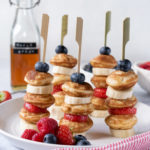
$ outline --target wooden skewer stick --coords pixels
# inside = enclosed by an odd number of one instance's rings
[[[81,55],[81,51],[82,39],[82,35],[83,23],[83,19],[81,17],[77,17],[76,31],[76,40],[78,44],[79,48],[78,55],[78,73],[80,73],[80,65]]]
[[[43,14],[42,17],[42,22],[41,31],[41,35],[44,41],[44,45],[43,54],[43,60],[41,61],[45,62],[46,49],[47,43],[48,30],[49,22],[49,16],[47,14]]]
[[[130,39],[130,18],[126,18],[123,22],[123,37],[122,50],[122,60],[126,59],[125,58],[125,48],[127,43]]]
[[[105,29],[104,42],[104,46],[108,45],[107,44],[107,34],[109,33],[111,26],[111,11],[107,11],[106,13],[105,22]]]
[[[62,18],[62,25],[61,38],[61,45],[63,45],[64,39],[64,38],[66,35],[68,31],[68,15],[64,15]]]

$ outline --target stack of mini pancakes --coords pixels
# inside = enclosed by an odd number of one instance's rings
[[[66,82],[62,87],[63,90],[66,95],[65,98],[65,102],[63,106],[62,107],[63,112],[65,113],[64,116],[65,117],[60,120],[60,125],[65,125],[69,126],[72,131],[75,134],[73,135],[79,134],[83,134],[92,127],[93,123],[89,116],[88,116],[93,110],[93,106],[91,103],[91,97],[93,93],[93,89],[92,89],[91,85],[85,82],[82,84],[77,83],[73,82],[69,81],[71,82]]]
[[[113,69],[117,64],[116,60],[115,59],[112,55],[106,55],[100,54],[100,55],[91,60],[90,63],[92,65],[93,69],[92,71],[94,75],[91,80],[95,87],[94,92],[92,99],[92,103],[94,107],[94,111],[92,112],[91,116],[96,117],[102,117],[102,118],[107,116],[108,114],[108,109],[105,102],[106,98],[107,98],[106,93],[107,88],[106,79],[109,74],[115,70]]]
[[[23,131],[26,129],[33,129],[37,130],[36,124],[41,118],[45,117],[49,117],[50,115],[49,111],[46,109],[49,107],[54,103],[54,98],[51,94],[52,90],[52,84],[51,84],[53,77],[52,75],[48,73],[40,72],[33,70],[32,70],[26,73],[25,80],[28,84],[27,87],[27,92],[25,96],[24,97],[24,102],[25,100],[24,107],[21,109],[20,114],[21,122],[20,127],[21,125],[21,130]]]
[[[133,126],[136,124],[137,120],[136,115],[135,117],[136,112],[136,108],[134,107],[137,102],[137,100],[135,96],[133,96],[132,89],[132,88],[136,83],[138,79],[137,75],[132,71],[134,70],[130,70],[126,72],[119,70],[117,70],[110,74],[106,80],[108,85],[107,93],[108,98],[106,102],[108,107],[109,107],[109,111],[110,115],[105,119],[106,124],[110,127],[110,130],[113,136],[123,138],[128,137],[134,135],[134,133]]]
[[[51,64],[55,66],[53,66],[53,71],[52,71],[54,75],[54,78],[52,82],[53,86],[54,86],[53,93],[52,93],[55,99],[55,103],[51,108],[51,117],[57,120],[60,120],[64,115],[64,114],[61,109],[62,104],[64,103],[64,99],[65,95],[61,87],[65,82],[70,81],[70,76],[74,71],[73,67],[75,67],[77,63],[77,59],[70,55],[62,53],[58,53],[60,54],[56,54],[50,61]]]

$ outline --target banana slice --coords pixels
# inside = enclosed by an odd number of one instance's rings
[[[107,110],[94,110],[90,115],[95,118],[104,118],[108,116],[109,114]]]
[[[28,93],[37,94],[51,94],[52,90],[53,90],[53,86],[52,85],[42,86],[33,86],[28,84],[27,87],[27,89],[26,89]]]
[[[113,72],[114,70],[115,69],[105,68],[93,68],[93,74],[99,76],[99,75],[103,76],[107,76]]]
[[[58,66],[54,66],[52,71],[54,75],[55,74],[63,74],[70,75],[75,72],[75,70],[71,68],[69,68]]]
[[[124,99],[122,100],[126,99],[131,98],[133,94],[132,88],[130,88],[126,90],[116,90],[109,86],[108,86],[106,94],[108,97],[116,99]]]

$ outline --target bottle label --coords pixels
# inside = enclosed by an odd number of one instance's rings
[[[13,49],[13,53],[16,54],[38,54],[38,49],[36,47],[36,43],[29,43],[17,42],[16,41],[15,46]]]

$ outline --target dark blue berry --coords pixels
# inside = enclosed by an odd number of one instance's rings
[[[55,135],[51,134],[46,134],[44,137],[44,143],[56,144],[57,143],[57,139]]]
[[[85,140],[81,140],[77,142],[76,145],[83,146],[87,146],[92,144],[88,141],[86,140]]]
[[[82,135],[76,135],[75,137],[74,135],[75,143],[76,143],[81,140],[87,140],[86,137],[85,137]]]
[[[62,53],[67,54],[68,52],[67,48],[66,47],[62,45],[58,45],[55,50],[55,51],[57,54]]]
[[[46,63],[41,62],[37,62],[35,65],[35,70],[41,72],[48,72],[49,70],[49,65]]]
[[[83,71],[84,70],[88,72],[92,73],[92,68],[93,68],[91,64],[89,63],[87,64],[83,67]]]
[[[108,47],[105,46],[100,49],[100,54],[106,55],[110,55],[111,51],[112,50]]]
[[[81,73],[73,73],[71,76],[71,81],[74,82],[81,84],[83,84],[85,80],[85,75]]]

